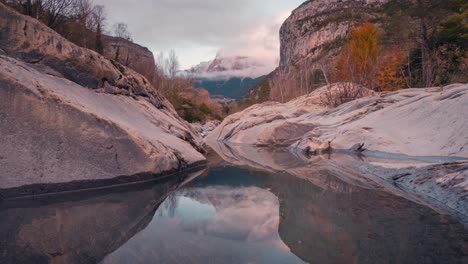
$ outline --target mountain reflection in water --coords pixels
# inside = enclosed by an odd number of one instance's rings
[[[148,227],[131,239],[123,246],[105,258],[103,263],[308,263],[465,263],[468,259],[468,236],[463,226],[453,219],[400,197],[380,191],[353,186],[336,179],[328,181],[336,187],[327,190],[306,180],[282,173],[266,173],[243,168],[230,166],[211,170],[208,176],[196,179],[192,184],[170,195],[157,211]]]
[[[170,181],[138,189],[87,197],[42,204],[5,206],[0,213],[0,263],[244,263],[468,263],[468,235],[464,226],[449,216],[443,215],[429,208],[378,189],[360,187],[343,181],[330,174],[321,174],[320,186],[309,180],[278,172],[265,172],[237,166],[222,166],[212,169],[206,174],[172,192],[180,184]]]

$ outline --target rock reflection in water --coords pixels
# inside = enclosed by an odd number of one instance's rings
[[[105,256],[118,248],[128,240],[147,226],[159,205],[171,191],[175,190],[180,184],[180,178],[176,177],[159,180],[156,184],[148,183],[136,184],[107,190],[56,196],[52,198],[45,198],[29,200],[8,201],[0,204],[0,264],[10,264],[73,263],[96,263],[102,260]]]
[[[0,263],[143,263],[354,263],[468,263],[468,237],[466,229],[458,222],[427,207],[381,190],[347,183],[324,170],[317,171],[319,180],[314,180],[314,174],[306,178],[278,172],[227,166],[211,169],[207,176],[183,184],[183,188],[176,179],[172,178],[153,186],[144,185],[109,193],[98,192],[92,195],[67,197],[31,203],[3,203],[0,213]]]
[[[129,241],[126,245],[107,257],[102,263],[304,263],[300,259],[291,253],[289,249],[282,241],[278,233],[279,221],[279,203],[277,197],[269,191],[257,187],[213,186],[209,185],[201,188],[191,187],[174,193],[161,205],[149,226]]]
[[[468,237],[465,228],[452,218],[440,214],[426,207],[382,191],[352,186],[331,176],[328,182],[333,188],[318,186],[307,180],[281,173],[261,172],[237,167],[213,168],[208,177],[196,179],[192,184],[170,196],[160,207],[148,227],[131,239],[123,246],[105,258],[104,263],[319,263],[466,263],[468,251]]]

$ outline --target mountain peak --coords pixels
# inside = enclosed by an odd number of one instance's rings
[[[224,79],[228,79],[232,77],[238,77],[243,78],[248,77],[255,78],[267,74],[273,70],[273,68],[268,66],[259,59],[241,55],[227,55],[220,53],[218,53],[214,60],[203,62],[186,71],[186,72],[200,78],[216,79],[220,80]]]

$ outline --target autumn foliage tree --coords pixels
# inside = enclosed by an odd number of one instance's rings
[[[345,82],[350,82],[373,89],[375,88],[375,77],[378,70],[378,60],[380,53],[380,34],[376,26],[371,23],[365,23],[352,31],[349,41],[338,58],[336,65],[335,77],[338,81]]]
[[[406,57],[402,51],[396,46],[384,48],[381,39],[381,34],[376,26],[371,23],[365,23],[352,31],[350,37],[349,41],[339,56],[336,63],[335,74],[335,79],[340,82],[345,83],[351,83],[361,87],[365,87],[375,91],[382,91],[397,90],[405,87],[405,79],[401,69]],[[353,87],[350,91],[346,91],[348,97],[354,97],[359,95],[359,88]]]
[[[396,47],[383,51],[379,58],[379,69],[376,78],[376,82],[375,91],[393,91],[401,89],[407,86],[407,81],[402,70],[402,66],[406,60],[406,56]]]

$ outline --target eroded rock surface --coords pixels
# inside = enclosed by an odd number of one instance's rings
[[[144,76],[116,62],[108,60],[93,51],[76,46],[33,18],[23,16],[0,4],[0,85],[0,166],[2,170],[0,177],[0,190],[35,184],[50,184],[89,180],[100,180],[143,173],[159,173],[183,169],[204,161],[201,136],[178,116],[173,107],[150,83]]]
[[[126,96],[97,93],[64,79],[44,74],[15,59],[1,56],[0,61],[0,110],[2,117],[0,123],[1,138],[0,163],[3,170],[0,183],[0,188],[9,188],[36,183],[57,183],[80,180],[106,179],[118,176],[129,175],[146,172],[157,173],[179,169],[204,160],[203,155],[196,150],[185,139],[192,136],[184,124],[167,112],[157,108],[143,98],[133,98]]]
[[[111,60],[115,60],[124,65],[132,69],[141,74],[151,81],[155,78],[156,70],[156,66],[154,56],[152,52],[148,49],[130,41],[120,38],[116,37],[106,36],[105,38],[106,48],[104,52],[105,57]]]
[[[63,77],[84,87],[95,89],[108,93],[145,97],[158,108],[166,108],[170,111],[175,113],[166,99],[152,87],[149,81],[141,75],[117,62],[109,60],[95,52],[78,46],[68,41],[52,30],[33,18],[22,15],[5,6],[0,3],[0,44],[0,48],[8,55],[29,63],[45,66],[52,69]]]
[[[351,28],[355,25],[366,21],[376,16],[377,7],[389,0],[313,0],[306,2],[292,12],[291,16],[285,21],[280,30],[281,52],[280,68],[284,69],[295,64],[300,63],[306,59],[320,60],[323,55],[328,58],[338,49]]]
[[[343,169],[349,169],[389,189],[396,185],[431,204],[436,203],[450,208],[468,218],[468,190],[467,186],[468,180],[466,161],[468,156],[468,116],[461,114],[468,111],[468,84],[458,84],[440,88],[412,89],[371,95],[333,108],[326,107],[322,102],[323,95],[327,88],[321,88],[310,94],[284,104],[270,102],[254,106],[228,117],[206,137],[208,142],[215,142],[233,153],[239,152],[236,147],[244,145],[251,146],[288,147],[291,152],[317,166],[327,157],[332,161],[332,166],[339,168],[337,175],[343,174]],[[272,163],[268,151],[262,151],[262,156],[253,151],[241,151],[241,154],[229,154],[236,160],[248,160],[247,165],[254,163],[262,167]],[[275,170],[292,170],[281,166]],[[342,156],[333,161],[337,154]]]
[[[465,132],[468,128],[468,118],[460,113],[468,112],[468,85],[459,84],[440,88],[416,89],[408,89],[395,92],[382,93],[362,98],[342,105],[336,108],[325,107],[322,100],[326,86],[307,95],[284,104],[270,102],[253,106],[243,111],[226,118],[223,123],[209,135],[209,139],[233,143],[257,145],[289,145],[303,149],[307,146],[315,147],[317,142],[326,143],[330,141],[333,148],[346,150],[352,148],[358,143],[365,143],[366,150],[418,156],[437,156],[468,157],[468,136]]]

